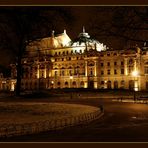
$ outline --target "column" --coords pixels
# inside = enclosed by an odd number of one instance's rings
[[[39,67],[39,63],[37,66],[37,78],[41,77],[39,75],[39,69],[40,71]]]
[[[85,61],[85,76],[87,77],[88,76],[87,69],[87,61]]]
[[[137,69],[137,63],[135,58],[134,60],[134,71],[138,70]]]
[[[128,71],[127,62],[127,58],[125,58],[124,61],[124,67],[125,75],[128,75]]]
[[[93,61],[95,62],[95,69],[93,70],[95,70],[94,74],[96,78],[97,74],[97,61]]]
[[[44,78],[46,78],[47,74],[46,70],[47,70],[46,66],[45,64],[44,74]]]

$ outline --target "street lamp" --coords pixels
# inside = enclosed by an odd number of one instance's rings
[[[132,72],[132,76],[134,77],[134,102],[136,99],[136,91],[138,91],[138,79],[135,79],[139,76],[139,72],[136,70]]]

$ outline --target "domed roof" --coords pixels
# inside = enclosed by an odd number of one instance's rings
[[[94,39],[91,39],[89,34],[86,32],[85,33],[85,29],[83,26],[83,32],[79,34],[78,38],[75,39],[72,44],[73,47],[76,47],[80,46],[85,47],[86,46],[97,50],[98,51],[106,50],[106,46],[101,43],[98,41]]]

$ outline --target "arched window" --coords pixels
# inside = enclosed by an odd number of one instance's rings
[[[62,84],[59,82],[56,84],[59,86]]]
[[[67,80],[65,83],[66,87],[68,84]]]
[[[129,90],[134,90],[134,80],[130,80],[129,83]]]
[[[73,81],[72,86],[74,88],[76,88],[76,83],[77,82]]]
[[[80,83],[80,87],[83,88],[84,86],[84,82],[82,80]]]
[[[74,80],[72,84],[75,85],[76,85],[76,82]]]

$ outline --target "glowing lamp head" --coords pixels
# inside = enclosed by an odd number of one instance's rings
[[[132,77],[133,76],[135,77],[139,75],[139,72],[137,71],[133,71],[132,73]]]
[[[70,79],[73,79],[73,76],[70,76]]]

